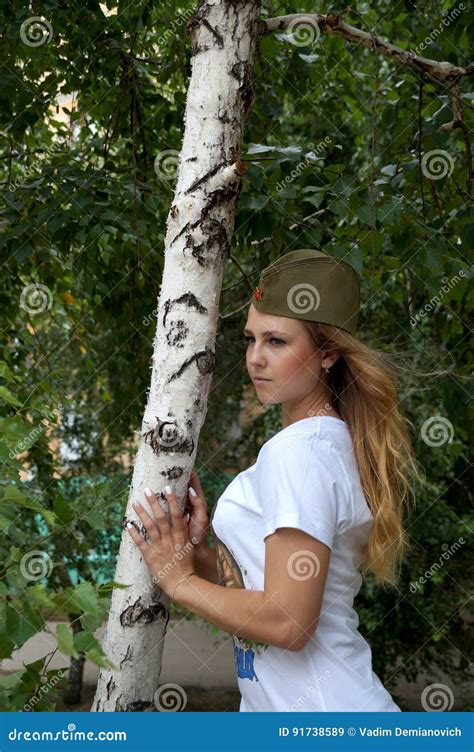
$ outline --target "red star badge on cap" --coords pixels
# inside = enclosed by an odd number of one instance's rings
[[[263,291],[258,287],[257,286],[253,292],[253,297],[257,300],[261,300],[263,297]]]

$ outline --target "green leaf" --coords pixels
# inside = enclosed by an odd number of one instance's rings
[[[79,656],[74,644],[73,635],[70,626],[64,623],[56,625],[56,635],[58,643],[58,649],[62,654],[78,658]]]
[[[72,592],[68,587],[65,592],[71,597],[71,602],[75,605],[82,611],[93,614],[97,612],[97,594],[92,583],[88,581],[82,581]]]
[[[103,512],[94,509],[89,511],[83,515],[82,519],[84,519],[93,529],[98,530],[103,529],[105,522],[105,518]]]
[[[54,501],[54,511],[57,517],[60,522],[66,525],[74,519],[74,514],[70,506],[61,496],[57,496]]]
[[[5,361],[0,361],[0,378],[2,378],[8,381],[12,381],[15,380],[15,377],[8,365]]]
[[[22,403],[4,386],[0,384],[0,399],[14,406],[21,407]]]

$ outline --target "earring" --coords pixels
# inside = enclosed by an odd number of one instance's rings
[[[329,369],[327,366],[325,369],[326,374],[327,373],[329,373]]]

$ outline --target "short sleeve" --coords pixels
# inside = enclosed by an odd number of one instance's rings
[[[326,442],[319,441],[317,436],[301,434],[283,438],[262,447],[261,465],[259,479],[259,492],[263,514],[264,538],[273,533],[278,527],[290,527],[299,529],[319,540],[332,549],[334,537],[341,525],[342,518],[347,518],[347,490],[342,475],[338,457],[334,455]]]

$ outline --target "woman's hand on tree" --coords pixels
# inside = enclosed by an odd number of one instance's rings
[[[139,548],[155,583],[165,591],[167,595],[171,596],[175,587],[183,577],[194,572],[194,548],[197,542],[189,535],[188,526],[174,492],[165,493],[169,506],[171,521],[154,494],[146,489],[145,494],[154,516],[152,518],[139,502],[132,502],[133,506],[147,532],[148,541],[130,520],[127,524],[127,529],[131,537]]]

